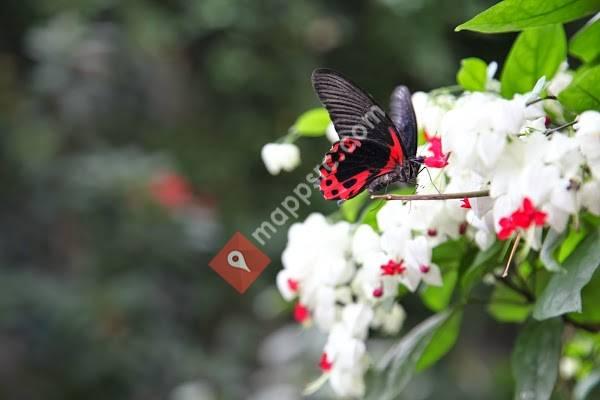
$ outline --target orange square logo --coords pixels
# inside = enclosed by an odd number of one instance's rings
[[[242,295],[258,277],[270,262],[269,258],[238,231],[233,236],[209,263],[209,266]]]

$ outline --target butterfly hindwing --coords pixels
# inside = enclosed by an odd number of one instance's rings
[[[333,144],[331,149],[325,156],[320,171],[321,176],[320,189],[325,199],[331,200],[346,199],[352,198],[361,192],[370,181],[388,170],[395,161],[390,161],[390,148],[375,141],[363,141],[346,137]]]
[[[321,173],[320,188],[325,198],[330,200],[347,199],[354,197],[376,178],[390,172],[405,159],[401,138],[392,121],[367,93],[339,73],[326,69],[318,69],[313,72],[312,81],[317,95],[330,114],[331,119],[340,137],[340,141],[336,142],[326,155],[320,169]]]
[[[390,107],[390,116],[397,130],[401,137],[401,141],[406,152],[406,157],[412,158],[416,155],[417,145],[417,126],[416,117],[412,103],[411,94],[407,87],[403,86],[396,87],[391,96]]]

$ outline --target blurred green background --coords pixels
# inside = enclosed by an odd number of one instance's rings
[[[343,71],[385,104],[393,86],[402,82],[417,91],[453,84],[461,57],[478,56],[490,62],[507,53],[514,34],[487,36],[466,32],[454,33],[452,28],[494,3],[490,0],[336,0],[332,1],[236,0],[5,0],[0,3],[0,395],[1,399],[299,399],[302,386],[319,374],[316,364],[324,338],[315,331],[304,332],[291,321],[290,307],[281,300],[273,284],[288,229],[281,229],[265,247],[273,262],[244,296],[240,296],[206,265],[235,231],[251,234],[329,148],[325,138],[300,141],[304,164],[292,173],[271,177],[259,158],[262,145],[284,135],[299,113],[318,104],[308,79],[313,68],[323,65]],[[513,328],[492,323],[475,307],[458,344],[442,364],[417,378],[408,389],[406,399],[505,399],[512,393],[507,357],[513,338]],[[407,300],[408,326],[428,315],[417,300]],[[316,196],[302,212],[335,210]],[[329,398],[326,389],[313,398]],[[385,343],[374,340],[374,352]]]

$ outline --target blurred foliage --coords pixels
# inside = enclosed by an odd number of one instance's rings
[[[382,101],[400,81],[417,91],[453,83],[461,58],[475,54],[490,62],[499,54],[506,54],[513,36],[488,37],[470,33],[452,34],[453,27],[494,2],[490,0],[437,1],[433,0],[322,1],[242,0],[90,0],[6,1],[0,3],[0,202],[0,396],[4,398],[88,399],[176,399],[245,398],[297,398],[284,385],[300,388],[314,371],[304,371],[288,363],[293,357],[316,360],[298,340],[296,328],[279,328],[289,318],[272,284],[279,262],[275,259],[286,237],[283,229],[267,246],[274,263],[242,298],[206,266],[211,257],[233,231],[251,232],[308,171],[282,175],[275,185],[259,159],[261,145],[285,133],[299,112],[318,105],[309,83],[310,72],[317,66],[330,66],[352,76]],[[481,374],[481,362],[459,343],[453,359],[465,367],[439,366],[437,392],[464,399],[494,392],[502,399],[507,392],[490,388],[510,379],[507,365],[497,377],[489,368],[481,383],[466,383],[475,369]],[[304,161],[316,162],[327,146],[325,140],[303,144]],[[335,207],[315,197],[310,209]],[[498,358],[503,349],[486,349],[490,361]],[[415,306],[415,321],[427,312]]]

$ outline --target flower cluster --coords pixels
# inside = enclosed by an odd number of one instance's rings
[[[302,223],[296,223],[290,228],[287,246],[282,256],[283,270],[277,275],[277,285],[284,298],[295,303],[294,318],[306,326],[313,324],[328,334],[327,343],[317,364],[334,391],[342,397],[361,397],[365,390],[363,376],[370,362],[365,343],[371,331],[395,335],[401,328],[405,315],[397,299],[401,287],[414,292],[421,285],[442,285],[442,271],[432,260],[432,250],[445,241],[466,237],[482,249],[487,249],[497,240],[507,240],[518,234],[523,237],[528,248],[539,249],[543,227],[561,232],[566,229],[569,219],[584,208],[596,215],[600,214],[600,112],[589,111],[578,116],[576,125],[550,129],[564,122],[563,113],[548,112],[538,94],[549,86],[555,94],[563,85],[541,79],[532,92],[507,100],[492,92],[465,92],[460,95],[415,93],[413,97],[418,123],[426,141],[418,150],[428,170],[417,177],[416,191],[420,194],[489,191],[489,196],[440,201],[405,202],[389,201],[376,212],[376,224],[332,222],[320,214],[312,214]]]

